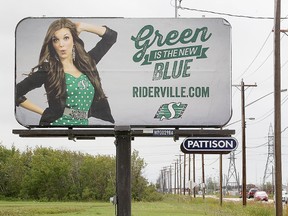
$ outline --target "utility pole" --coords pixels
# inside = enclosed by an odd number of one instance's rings
[[[177,178],[176,172],[177,174],[177,164],[175,161],[174,166],[175,170],[174,171],[174,194],[176,194],[176,183],[177,179],[176,176]]]
[[[178,18],[178,9],[181,4],[181,1],[183,0],[179,0],[179,7],[178,4],[178,0],[175,0],[175,18]]]
[[[165,173],[166,171],[164,167],[161,171],[161,180],[162,188],[162,192],[165,193],[166,184]]]
[[[222,206],[223,200],[223,193],[222,189],[223,187],[222,180],[223,182],[222,175],[223,175],[222,168],[223,164],[222,163],[222,154],[220,154],[219,169],[219,185],[220,189],[219,187],[220,191],[219,189],[220,193],[220,206]]]
[[[181,161],[181,156],[183,155],[179,155],[179,169],[180,167],[179,174],[179,185],[180,183],[179,187],[180,191],[180,195],[182,195],[182,176]]]
[[[177,160],[176,164],[177,162],[177,193],[179,196],[179,169],[178,165],[179,167],[179,162],[177,158],[176,162]]]
[[[204,154],[202,154],[202,182],[203,192],[202,190],[203,194],[202,192],[203,199],[205,199],[205,186],[206,188],[205,183],[205,173],[204,166],[205,168],[204,159]]]
[[[189,159],[188,166],[188,176],[190,183],[191,181],[191,154],[189,154],[189,158],[188,161]],[[189,197],[191,194],[191,188],[189,188]]]
[[[274,133],[275,141],[274,139],[275,165],[275,187],[276,191],[275,195],[276,201],[275,206],[276,212],[276,216],[282,216],[283,212],[282,203],[282,175],[281,142],[281,70],[280,47],[280,25],[281,19],[280,21],[281,15],[281,0],[275,0],[274,13],[274,53]]]
[[[179,0],[175,0],[175,18],[179,17],[178,16],[178,5],[177,1]]]
[[[245,85],[243,80],[242,78],[240,86],[241,94],[241,113],[242,119],[241,117],[242,127],[242,202],[243,206],[246,206],[247,202],[246,197],[247,194],[246,189],[246,129],[245,104],[245,87],[249,88],[250,87],[257,87],[257,85],[256,84],[252,85]],[[233,86],[239,87],[239,85],[235,85]]]
[[[183,167],[184,171],[182,172],[184,172],[183,187],[184,195],[186,195],[186,155],[184,152],[184,162]]]
[[[196,171],[195,168],[196,170],[195,159],[195,154],[193,154],[193,183],[197,182],[196,181]],[[193,195],[195,199],[196,197],[196,189],[197,188],[193,187]]]
[[[170,187],[169,192],[170,193],[172,194],[172,167],[170,164],[170,171],[169,169],[170,175],[169,189]]]

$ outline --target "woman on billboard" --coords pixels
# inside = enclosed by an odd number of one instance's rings
[[[38,65],[34,67],[28,77],[16,85],[16,105],[41,115],[39,126],[80,126],[89,124],[88,117],[93,117],[113,123],[114,121],[107,98],[104,93],[96,66],[116,41],[118,33],[105,26],[96,26],[91,24],[80,22],[75,23],[66,18],[62,18],[53,22],[49,27],[44,40],[41,50]],[[44,109],[41,108],[35,103],[25,97],[28,92],[43,85],[47,95],[48,108]],[[84,31],[98,35],[102,39],[88,52],[85,51],[83,41],[79,38],[79,34]]]

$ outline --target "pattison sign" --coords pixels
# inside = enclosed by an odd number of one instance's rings
[[[231,116],[231,26],[227,21],[221,18],[182,18],[178,19],[170,18],[145,18],[141,19],[111,18],[68,18],[74,23],[87,23],[97,26],[108,26],[118,37],[97,62],[96,66],[109,109],[109,118],[103,117],[99,114],[93,115],[93,111],[103,106],[94,107],[93,99],[98,90],[94,87],[91,92],[92,104],[87,103],[88,108],[84,109],[78,104],[71,103],[71,98],[62,99],[66,109],[45,125],[50,127],[59,126],[97,126],[113,127],[117,125],[125,125],[151,127],[220,127],[226,124]],[[28,74],[30,69],[38,64],[39,56],[47,30],[52,23],[60,18],[46,18],[27,18],[20,21],[16,29],[16,67],[15,93],[16,97],[25,97],[45,111],[44,116],[51,108],[50,95],[44,87],[47,82],[38,88],[23,89],[18,87],[28,77],[22,74]],[[16,98],[15,115],[19,123],[25,126],[39,126],[43,115],[24,109]],[[101,39],[108,40],[106,36],[99,36],[87,31],[80,33],[79,37],[84,43],[86,52],[102,45]],[[79,93],[93,82],[89,77],[75,83],[75,91]],[[50,57],[47,61],[51,65],[59,64],[50,53]],[[70,124],[63,115],[80,120]],[[83,75],[88,73],[78,68]],[[88,118],[88,121],[82,121],[82,118]],[[66,96],[71,89],[67,88]]]
[[[182,152],[187,153],[206,153],[211,154],[215,153],[220,154],[218,153],[226,154],[237,149],[238,145],[238,141],[235,138],[231,137],[188,137],[182,142],[181,147]]]

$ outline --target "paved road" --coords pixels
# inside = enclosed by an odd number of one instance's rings
[[[223,197],[223,201],[227,201],[238,202],[242,202],[242,198],[227,198]],[[206,197],[208,197],[218,199],[220,198],[214,195],[206,195]],[[261,202],[268,203],[273,203],[274,201],[273,199],[269,199],[268,202],[263,201]],[[253,199],[247,199],[247,202],[252,202],[255,200]],[[284,202],[283,205],[286,205]]]

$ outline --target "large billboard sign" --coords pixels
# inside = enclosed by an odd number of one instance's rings
[[[128,125],[137,127],[221,127],[229,121],[231,114],[231,26],[227,21],[221,18],[109,18],[32,18],[21,19],[16,29],[15,40],[15,117],[22,126],[31,127],[113,127],[117,125]]]

